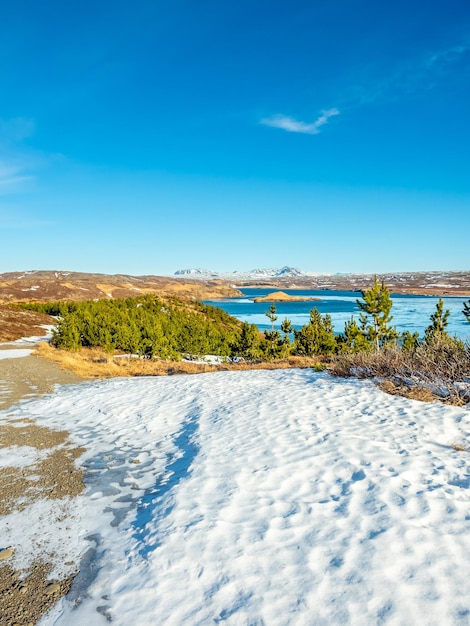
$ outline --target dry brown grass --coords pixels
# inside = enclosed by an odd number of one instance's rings
[[[181,374],[195,374],[219,371],[231,371],[271,369],[306,368],[322,368],[321,360],[317,357],[292,357],[276,361],[255,363],[224,363],[217,365],[190,362],[153,360],[123,357],[116,358],[99,349],[84,348],[80,351],[75,353],[57,349],[46,343],[41,343],[38,347],[36,353],[42,357],[57,363],[61,368],[71,371],[84,379],[144,376],[161,376]]]
[[[467,446],[464,445],[459,443],[451,443],[450,446],[455,450],[459,452],[465,452],[468,450]]]
[[[381,388],[390,393],[424,401],[437,400],[455,405],[463,405],[470,402],[470,344],[463,345],[451,340],[437,340],[430,344],[422,344],[414,351],[405,351],[397,347],[389,347],[377,352],[341,355],[332,366],[331,373],[338,376],[355,376],[361,378],[375,378],[382,379]]]
[[[378,383],[379,388],[383,390],[383,391],[392,395],[396,395],[424,402],[432,402],[441,398],[430,389],[425,387],[400,385],[391,380],[385,380]]]

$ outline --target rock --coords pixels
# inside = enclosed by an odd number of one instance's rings
[[[12,556],[14,552],[14,548],[10,547],[0,550],[0,561],[6,560]]]
[[[47,595],[51,595],[58,592],[60,589],[60,585],[56,583],[51,583],[53,584],[50,584],[46,587],[45,592]]]

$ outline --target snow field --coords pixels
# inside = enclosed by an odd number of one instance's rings
[[[45,625],[104,625],[108,617],[117,625],[185,624],[276,625],[388,624],[470,624],[469,456],[452,450],[450,442],[469,440],[468,409],[420,403],[384,394],[369,381],[341,380],[306,370],[208,373],[200,376],[106,381],[65,388],[46,398],[23,403],[13,411],[15,417],[32,417],[52,427],[69,429],[75,442],[88,448],[81,460],[88,468],[88,492],[70,504],[75,518],[70,541],[63,534],[60,561],[86,556],[71,592],[40,624]],[[59,541],[56,521],[47,526],[23,528],[24,537],[31,539],[40,531],[42,540]],[[28,560],[28,553],[18,550],[14,558]]]

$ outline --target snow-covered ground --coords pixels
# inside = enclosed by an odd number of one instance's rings
[[[20,344],[33,344],[44,341],[48,341],[52,338],[55,325],[42,324],[38,326],[46,330],[46,334],[41,336],[34,336],[24,337],[9,343]]]
[[[19,349],[0,349],[0,360],[4,359],[19,358],[28,356],[34,351],[32,349],[17,348]]]
[[[32,353],[34,348],[25,348],[24,345],[30,345],[45,341],[49,341],[52,337],[52,331],[54,327],[53,325],[39,325],[46,330],[46,335],[42,336],[36,336],[24,337],[14,341],[8,342],[0,342],[0,360],[5,359],[26,357]],[[14,348],[10,346],[19,346]]]
[[[43,626],[91,626],[110,623],[129,626],[225,624],[240,626],[369,624],[441,626],[470,623],[470,453],[454,451],[450,444],[468,442],[470,409],[420,403],[384,394],[369,381],[335,379],[305,369],[216,373],[184,377],[118,379],[59,389],[49,397],[27,401],[8,411],[10,419],[33,418],[53,428],[69,429],[75,442],[88,448],[80,460],[88,469],[86,494],[61,504],[46,500],[34,503],[22,512],[0,519],[2,545],[14,545],[16,565],[25,565],[41,552],[55,552],[55,575],[68,573],[71,561],[82,559],[81,568],[70,593],[39,623]],[[20,467],[34,459],[29,451],[19,447],[10,456]]]

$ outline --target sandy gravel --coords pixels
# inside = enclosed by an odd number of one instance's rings
[[[0,515],[5,515],[26,507],[28,503],[39,498],[50,498],[59,500],[67,496],[74,496],[80,493],[84,487],[82,470],[76,466],[76,459],[80,457],[82,449],[74,447],[66,431],[55,431],[38,425],[32,420],[15,420],[6,413],[0,419],[0,450],[14,445],[31,446],[41,450],[44,454],[38,463],[25,468],[4,467],[0,469]],[[40,555],[28,571],[17,571],[10,566],[9,560],[16,547],[3,545],[0,538],[0,625],[5,626],[36,624],[40,617],[62,596],[70,589],[73,577],[63,580],[47,579],[51,568],[46,555]],[[5,410],[22,400],[52,392],[56,384],[73,384],[83,381],[77,375],[62,370],[53,362],[32,355],[27,357],[0,360],[0,409]]]
[[[53,362],[47,361],[36,355],[13,359],[0,359],[0,410],[4,410],[25,398],[43,395],[52,392],[56,384],[76,384],[84,380],[72,373],[61,369]]]

